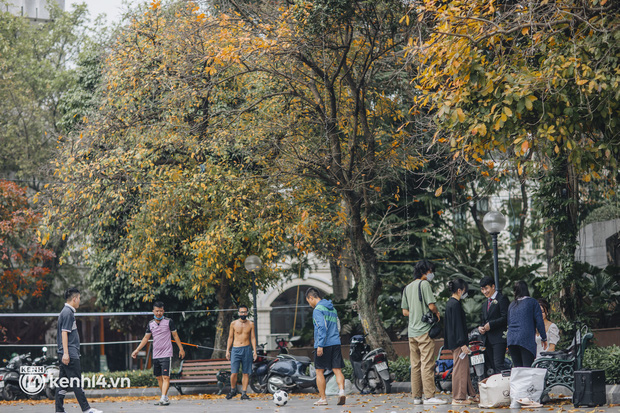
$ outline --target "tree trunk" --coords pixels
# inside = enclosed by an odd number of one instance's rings
[[[234,311],[220,311],[218,314],[216,324],[216,335],[214,341],[214,349],[211,358],[224,358],[229,332],[229,326],[233,319],[234,315]],[[230,290],[229,279],[223,273],[220,283],[220,290],[218,294],[218,309],[222,310],[233,309],[232,300]]]
[[[381,283],[377,273],[378,263],[375,251],[366,240],[364,234],[364,223],[361,218],[360,204],[362,199],[354,193],[349,191],[346,199],[350,220],[349,235],[354,256],[355,267],[354,274],[357,282],[358,294],[357,308],[364,332],[368,335],[368,342],[371,348],[383,348],[391,360],[395,360],[397,356],[391,341],[383,325],[377,306],[378,297],[381,291]]]
[[[470,207],[470,211],[475,224],[478,231],[480,235],[480,239],[482,243],[483,247],[485,251],[490,251],[490,248],[487,237],[488,237],[488,232],[484,228],[481,218],[478,216],[477,199],[477,194],[473,184],[471,186],[473,199]]]
[[[515,246],[515,250],[514,267],[518,269],[520,258],[520,254],[522,247],[523,243],[526,220],[529,211],[528,206],[528,199],[526,182],[525,175],[524,171],[519,177],[521,193],[521,203],[522,201],[521,213],[519,219],[519,231],[517,237]]]
[[[339,251],[337,251],[339,258],[330,258],[329,261],[332,280],[333,292],[333,296],[335,300],[343,300],[347,298],[351,287],[351,272],[344,264],[345,261],[342,256],[344,254],[341,248]]]
[[[542,210],[549,227],[545,232],[545,244],[547,250],[548,272],[548,285],[551,290],[557,291],[556,297],[563,320],[576,320],[579,315],[579,309],[582,304],[581,290],[583,286],[578,285],[582,282],[581,275],[574,272],[575,251],[577,246],[578,210],[579,201],[577,177],[565,154],[554,159],[548,175],[543,180],[539,189],[542,203]]]

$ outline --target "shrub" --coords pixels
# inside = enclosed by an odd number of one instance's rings
[[[126,385],[122,380],[125,378],[129,379],[130,387],[157,387],[158,385],[156,378],[154,377],[152,369],[147,370],[136,370],[111,372],[93,373],[83,373],[83,378],[92,380],[85,382],[85,388],[94,389],[102,389],[103,380],[98,378],[102,375],[106,385],[117,383],[117,386]],[[94,381],[92,379],[94,375]]]
[[[620,347],[616,345],[606,347],[593,347],[586,349],[583,362],[583,367],[589,369],[600,369],[605,370],[606,380],[607,384],[620,384]]]

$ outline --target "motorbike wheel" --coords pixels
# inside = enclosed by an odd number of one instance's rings
[[[253,374],[250,378],[250,386],[254,392],[258,394],[265,393],[267,392],[267,385],[265,384],[261,384],[260,382],[260,378],[254,375]]]
[[[46,386],[45,389],[45,394],[47,398],[51,400],[55,400],[55,396],[56,392],[55,388],[51,388],[50,386]]]
[[[8,385],[3,388],[2,392],[2,396],[4,400],[9,401],[13,401],[17,399],[19,394],[18,390],[13,387],[15,386],[9,385]]]
[[[354,384],[357,389],[362,393],[364,393],[365,389],[367,392],[369,389],[368,383],[363,379],[357,378],[355,378]]]
[[[279,389],[280,391],[280,387],[279,387],[273,383],[272,383],[270,379],[275,377],[276,378],[280,379],[278,380],[283,380],[283,378],[279,376],[273,376],[269,377],[266,385],[267,389],[270,394],[275,394]]]
[[[367,383],[372,381],[377,383],[376,387],[369,389],[374,393],[391,393],[391,385],[389,380],[385,380],[381,378],[379,374],[372,368],[368,373],[368,378]]]

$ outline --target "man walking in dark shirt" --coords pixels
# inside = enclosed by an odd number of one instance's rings
[[[65,306],[59,314],[57,335],[58,351],[58,356],[61,361],[58,381],[59,385],[56,395],[55,408],[55,413],[65,413],[64,406],[64,400],[68,391],[73,391],[83,413],[104,413],[101,411],[90,407],[81,385],[80,342],[77,326],[75,319],[75,313],[80,304],[81,298],[80,291],[74,287],[66,290],[64,296],[66,300]]]

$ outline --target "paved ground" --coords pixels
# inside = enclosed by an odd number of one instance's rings
[[[281,413],[295,412],[332,413],[349,413],[360,412],[383,413],[398,413],[402,412],[419,413],[425,412],[434,413],[462,413],[503,412],[511,411],[515,413],[521,411],[567,413],[603,413],[620,412],[620,407],[616,405],[594,408],[575,409],[572,404],[549,404],[540,409],[519,410],[501,409],[480,409],[476,407],[459,407],[448,405],[434,407],[413,405],[410,395],[405,393],[398,393],[387,395],[349,395],[346,406],[336,406],[336,397],[329,398],[330,405],[322,407],[315,407],[311,404],[317,399],[315,394],[293,394],[287,406],[279,407],[274,405],[271,398],[265,395],[251,395],[252,399],[248,401],[241,401],[238,397],[228,402],[223,396],[205,395],[172,396],[170,406],[154,406],[155,397],[109,397],[91,400],[93,406],[107,413],[181,412],[186,413],[224,412],[229,413],[246,413],[258,411]],[[54,412],[52,401],[19,401],[17,402],[0,402],[0,413],[37,413]],[[81,413],[75,400],[68,400],[66,406],[67,413]],[[449,396],[443,395],[439,397],[449,400]]]

